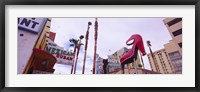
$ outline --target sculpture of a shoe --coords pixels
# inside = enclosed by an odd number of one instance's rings
[[[146,55],[146,54],[143,43],[142,37],[138,34],[135,34],[131,36],[126,42],[126,44],[130,46],[131,44],[132,46],[131,50],[130,50],[126,53],[124,53],[120,59],[120,62],[122,66],[122,69],[124,69],[124,64],[133,63],[135,59],[136,61],[137,57],[137,53],[139,49],[143,56],[145,55]],[[130,43],[128,42],[133,41]]]

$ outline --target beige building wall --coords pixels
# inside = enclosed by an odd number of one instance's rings
[[[123,47],[111,55],[109,55],[107,56],[111,58],[114,60],[108,60],[114,63],[116,63],[120,64],[120,57],[127,51],[132,50],[125,47]],[[139,51],[138,54],[136,62],[137,67],[139,68],[139,65],[142,65],[140,60],[139,53],[140,55]],[[133,68],[134,67],[132,63],[127,65],[130,66],[128,67]],[[125,67],[127,67],[126,65]]]
[[[170,22],[178,18],[167,18],[163,20],[163,21],[167,28],[172,38],[172,39],[176,46],[178,50],[181,54],[182,56],[182,20],[172,25],[169,25],[169,21]],[[176,35],[172,34],[179,30],[181,29],[181,34]],[[181,47],[178,45],[181,44]]]
[[[153,52],[153,55],[155,59],[154,58],[155,62],[155,64],[151,55],[152,54],[148,54],[149,62],[150,60],[150,65],[152,69],[152,71],[165,74],[170,74],[174,73],[174,70],[172,65],[170,61],[166,51],[164,50],[166,49],[163,49]]]
[[[182,73],[182,18],[167,18],[163,20],[163,21],[167,28],[172,38],[172,40],[170,40],[170,42],[164,45],[166,52],[167,52],[171,62],[173,66],[176,73]]]
[[[168,74],[169,73],[182,73],[182,18],[167,18],[163,20],[163,21],[167,28],[172,38],[173,39],[169,41],[169,43],[164,44],[164,49],[159,50],[154,52],[153,53],[155,60],[155,64],[151,55],[152,54],[148,54],[148,57],[152,71]]]

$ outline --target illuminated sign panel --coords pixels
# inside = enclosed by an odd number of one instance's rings
[[[42,30],[44,26],[46,21],[47,21],[47,18],[18,18],[18,28],[24,29],[25,31],[29,31],[37,34],[38,33]]]

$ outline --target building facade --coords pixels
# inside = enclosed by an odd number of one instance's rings
[[[169,58],[170,59],[175,71],[175,73],[180,74],[182,73],[182,18],[167,18],[163,20],[163,21],[167,28],[172,38],[172,40],[168,41],[170,42],[164,45],[165,49],[168,54]]]
[[[175,48],[178,49],[179,53],[182,54],[182,18],[167,18],[163,20],[163,21],[167,28],[172,38],[172,40],[175,44],[173,45],[177,47]]]
[[[47,44],[47,40],[49,37],[50,30],[51,18],[18,18],[18,74],[29,74],[40,73],[44,74],[49,73],[53,73],[54,71],[53,67],[56,62],[56,58],[50,54],[49,54],[46,52],[44,50]]]
[[[104,74],[103,65],[103,58],[100,57],[98,53],[96,56],[96,73],[94,74]]]
[[[140,68],[138,68],[137,72],[138,70],[138,74],[162,74],[154,71],[149,70]],[[125,69],[124,73],[125,71],[125,74],[135,74],[135,69],[129,69],[131,70]],[[115,71],[111,73],[113,74],[121,74],[123,72],[120,70],[119,71]]]
[[[181,74],[182,72],[182,18],[165,18],[163,21],[167,28],[172,38],[173,39],[169,41],[169,43],[164,44],[164,48],[160,50],[153,52],[153,55],[155,59],[155,64],[153,61],[152,55],[148,54],[148,57],[152,70],[160,73],[171,74],[171,73],[176,74]]]
[[[122,55],[130,50],[131,49],[125,48],[127,47],[122,47],[122,48],[113,53],[114,54],[108,55],[108,72],[111,73],[115,71],[117,71],[121,69],[121,66],[120,59]],[[138,54],[136,62],[136,66],[137,68],[141,68],[141,62],[139,56],[139,54]],[[125,68],[133,69],[134,67],[133,63],[132,63],[125,65]]]
[[[163,49],[153,52],[154,60],[153,62],[153,59],[150,53],[147,55],[149,60],[152,71],[153,71],[164,74],[173,74],[174,72],[174,70],[170,60],[165,49]]]

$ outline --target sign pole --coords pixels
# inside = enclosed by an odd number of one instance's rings
[[[135,70],[135,73],[138,74],[137,66],[136,63],[137,65],[135,58],[133,58],[133,61],[135,62],[133,62]]]

